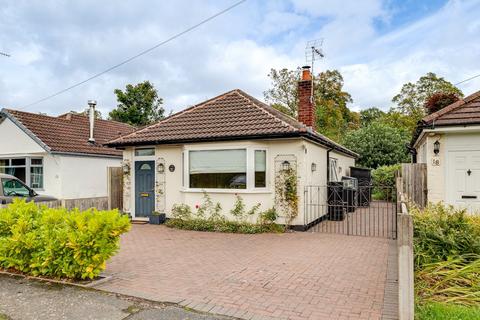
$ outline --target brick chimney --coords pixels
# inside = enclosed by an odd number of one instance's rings
[[[301,79],[298,83],[298,121],[311,128],[314,129],[315,125],[315,110],[314,105],[312,99],[312,77],[309,66],[303,66],[302,69],[302,75]]]

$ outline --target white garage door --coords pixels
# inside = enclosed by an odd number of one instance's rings
[[[480,151],[449,151],[448,165],[447,192],[448,202],[456,206],[466,208],[471,212],[476,212],[480,213]]]

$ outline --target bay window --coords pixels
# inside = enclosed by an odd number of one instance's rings
[[[27,185],[34,189],[42,189],[44,184],[43,179],[43,158],[36,158],[25,157],[21,158],[4,158],[0,159],[0,173],[3,173],[15,176],[16,177]]]
[[[188,150],[188,157],[185,158],[187,170],[185,172],[188,178],[188,187],[194,189],[241,189],[262,188],[266,188],[266,150],[258,150],[247,148],[237,149],[196,150]]]

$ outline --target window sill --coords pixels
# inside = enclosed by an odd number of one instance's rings
[[[209,194],[217,193],[222,194],[271,194],[272,192],[271,190],[267,189],[200,189],[184,188],[180,190],[180,191],[184,193],[203,193],[205,192]]]

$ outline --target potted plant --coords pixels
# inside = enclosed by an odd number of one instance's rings
[[[165,213],[155,212],[153,212],[149,217],[149,223],[151,224],[155,224],[157,225],[165,223],[166,217]]]

